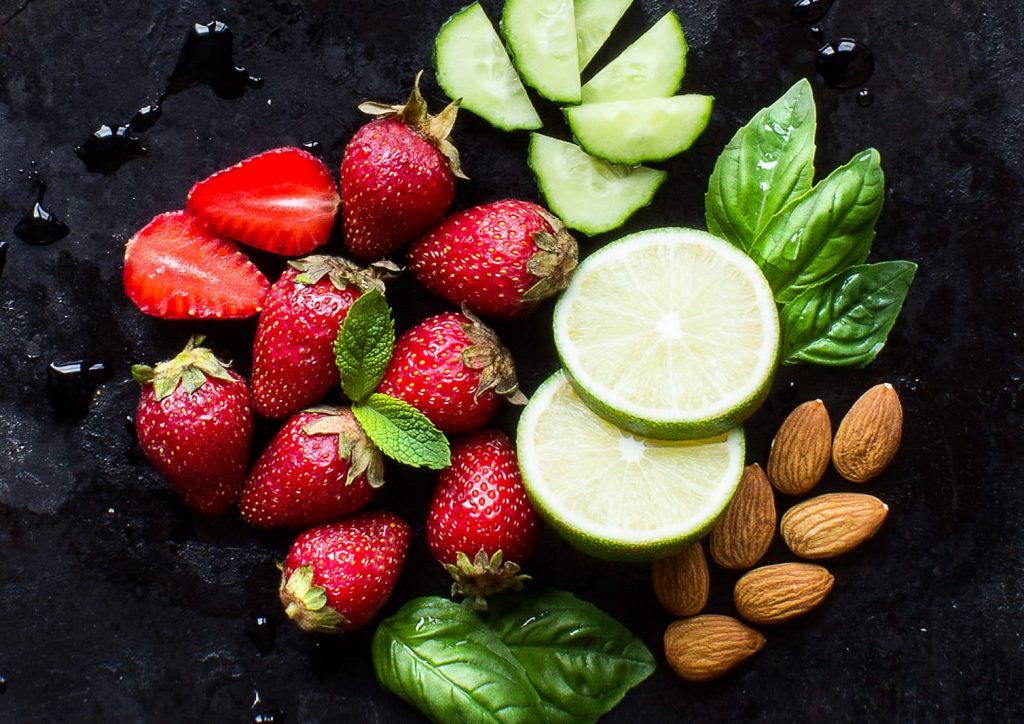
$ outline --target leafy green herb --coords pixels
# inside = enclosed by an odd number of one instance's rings
[[[717,160],[706,195],[706,223],[709,231],[726,239],[746,251],[776,213],[792,200],[802,195],[811,188],[814,171],[816,113],[811,86],[805,79],[796,83],[775,103],[756,114],[751,121],[737,132]]]
[[[362,295],[352,304],[340,329],[334,345],[336,363],[340,373],[342,390],[354,402],[362,402],[375,390],[390,361],[395,339],[394,326],[389,305],[383,295],[378,290],[370,290]]]
[[[875,234],[875,226],[884,201],[884,176],[877,151],[869,149],[856,155],[849,163],[835,171],[804,195],[792,201],[775,215],[755,240],[749,252],[765,273],[779,303],[789,302],[806,289],[831,277],[849,266],[862,263],[867,257]]]
[[[436,469],[443,469],[451,464],[449,444],[444,435],[418,410],[404,401],[384,394],[373,393],[362,402],[353,405],[352,412],[370,439],[387,456],[406,465]]]
[[[782,357],[784,364],[790,365],[807,362],[825,365],[862,367],[872,362],[882,348],[901,308],[917,268],[916,264],[906,261],[891,261],[851,267],[829,281],[807,289],[784,307],[780,315],[783,337]]]

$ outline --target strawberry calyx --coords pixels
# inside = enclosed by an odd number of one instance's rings
[[[356,286],[363,292],[374,290],[385,293],[385,282],[395,278],[402,272],[401,267],[387,260],[381,260],[364,267],[358,265],[344,258],[324,255],[313,255],[288,262],[289,266],[301,273],[294,278],[297,283],[310,286],[315,285],[326,276],[335,288],[341,291],[350,286]]]
[[[383,472],[384,468],[383,456],[381,452],[366,434],[350,410],[346,408],[329,406],[317,406],[304,412],[320,415],[317,420],[303,427],[303,432],[308,435],[336,435],[338,439],[338,449],[340,458],[350,461],[345,484],[350,485],[361,475],[365,474],[370,487],[379,488],[384,484]]]
[[[534,233],[533,240],[538,249],[527,262],[527,272],[538,279],[521,297],[523,303],[535,303],[561,292],[567,287],[578,262],[578,244],[558,217],[541,210],[541,215],[552,228],[553,233],[542,229]]]
[[[462,179],[469,179],[462,170],[459,152],[449,138],[455,123],[461,99],[456,99],[449,104],[437,115],[430,114],[426,101],[419,89],[419,83],[424,71],[420,70],[415,77],[413,90],[406,104],[392,105],[371,101],[365,102],[359,105],[359,110],[370,115],[380,118],[394,117],[416,131],[436,147],[446,159],[450,169],[455,176]]]
[[[184,350],[173,358],[157,364],[155,368],[145,365],[134,365],[131,369],[133,378],[142,386],[151,384],[154,389],[154,397],[159,401],[171,395],[177,388],[179,384],[183,384],[186,391],[191,394],[199,390],[210,377],[230,382],[235,380],[228,371],[229,363],[225,363],[218,359],[211,350],[200,346],[205,339],[202,335],[190,338]]]
[[[503,554],[500,549],[490,557],[482,547],[471,561],[467,555],[460,550],[456,555],[456,562],[443,565],[453,579],[451,595],[472,598],[474,609],[482,611],[487,609],[486,597],[508,590],[522,590],[525,581],[530,580],[530,575],[520,574],[521,567],[513,562],[503,560]]]
[[[324,588],[313,583],[313,567],[308,564],[295,568],[289,576],[284,572],[278,594],[288,616],[304,630],[312,633],[333,634],[343,633],[347,628],[349,623],[347,618],[327,604],[327,595]]]
[[[477,388],[474,393],[474,399],[492,389],[512,404],[525,405],[528,401],[525,395],[519,390],[514,361],[508,349],[502,345],[496,333],[484,324],[479,318],[472,314],[464,304],[461,312],[467,321],[462,324],[463,330],[472,343],[461,352],[462,362],[468,369],[481,371],[481,377]]]

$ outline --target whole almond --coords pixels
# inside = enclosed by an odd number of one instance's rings
[[[873,536],[886,518],[888,511],[886,504],[874,496],[854,493],[838,493],[818,496],[802,502],[787,511],[781,520],[781,534],[791,551],[799,557],[810,559],[819,559],[833,557],[848,552]]]
[[[898,395],[891,384],[886,383],[872,387],[857,400],[843,419],[835,436],[832,453],[833,462],[838,472],[850,482],[863,483],[877,476],[889,465],[896,453],[901,440],[903,421],[902,409]]]
[[[709,585],[709,576],[707,563],[701,544],[697,542],[671,557],[655,560],[652,564],[652,584],[658,601],[669,612],[679,616],[692,616],[702,611],[708,599]]]
[[[831,420],[822,400],[813,400],[799,405],[789,414],[780,427],[772,443],[768,461],[768,477],[773,485],[782,492],[791,495],[800,495],[809,491],[820,481],[828,466],[832,444]]]
[[[750,568],[757,564],[767,551],[774,536],[777,517],[773,492],[767,477],[759,465],[755,463],[745,469],[735,495],[713,528],[710,537],[710,550],[712,558],[723,568],[738,570]]]
[[[739,579],[734,587],[734,603],[741,616],[751,622],[765,624],[783,622],[808,613],[822,602],[833,588],[834,576],[821,565],[802,563],[783,563],[754,569]]]
[[[689,681],[705,681],[719,677],[762,649],[766,641],[761,634],[734,618],[722,615],[703,615],[677,621],[669,625],[664,635],[664,646],[667,661],[676,674]]]

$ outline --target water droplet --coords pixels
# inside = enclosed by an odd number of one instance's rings
[[[147,151],[139,138],[131,135],[132,128],[125,126],[112,127],[105,124],[99,127],[83,144],[75,148],[75,152],[85,164],[88,171],[111,175],[127,161],[144,156]]]
[[[0,674],[0,695],[5,694],[7,690],[8,684],[6,677],[2,674]]]
[[[308,141],[301,144],[302,148],[303,148],[312,154],[317,155],[322,151],[320,141]]]
[[[6,241],[0,241],[0,275],[2,275],[5,266],[7,255],[8,245]]]
[[[37,198],[31,210],[19,221],[14,230],[15,235],[31,245],[43,245],[55,242],[67,236],[70,232],[70,228],[43,206],[43,200],[47,188],[45,183],[39,182]]]
[[[152,128],[160,117],[162,112],[162,108],[159,102],[153,102],[142,107],[137,110],[129,125],[133,131],[145,131]]]
[[[858,91],[856,98],[858,105],[865,108],[869,107],[872,105],[874,98],[873,92],[867,88],[863,88]]]
[[[828,12],[833,4],[834,0],[795,0],[791,8],[791,13],[794,18],[805,23],[813,23],[822,19]]]
[[[874,61],[873,54],[864,44],[849,38],[843,38],[838,41],[824,45],[819,49],[817,59],[817,70],[829,85],[839,88],[851,88],[865,83],[871,76],[874,70]]]
[[[275,647],[276,639],[276,623],[268,617],[261,615],[256,615],[245,628],[246,634],[261,656],[265,656],[271,653]]]
[[[277,707],[262,700],[258,691],[256,691],[254,700],[251,709],[252,716],[251,721],[254,724],[282,724],[285,720],[285,715],[283,711]]]
[[[58,420],[62,422],[75,422],[85,418],[88,414],[89,406],[96,388],[111,377],[111,372],[105,363],[97,361],[76,360],[67,362],[52,362],[47,369],[46,389],[48,398]]]
[[[195,24],[188,34],[175,68],[168,80],[166,94],[170,95],[201,84],[209,85],[217,95],[229,99],[240,98],[247,88],[262,86],[262,78],[249,75],[245,68],[236,66],[234,59],[233,33],[228,25],[218,20],[203,24]]]
[[[815,25],[809,28],[809,31],[813,39],[820,42],[824,39],[824,32],[821,26]]]

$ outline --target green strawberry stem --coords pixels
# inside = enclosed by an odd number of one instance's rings
[[[487,610],[486,597],[508,590],[521,591],[525,581],[530,580],[530,576],[520,573],[520,566],[512,561],[503,561],[503,553],[499,550],[490,557],[482,547],[472,561],[461,550],[457,554],[456,564],[445,564],[445,569],[454,579],[451,591],[452,596],[462,596],[473,599],[473,608],[479,611]]]
[[[230,382],[235,380],[228,371],[230,364],[220,361],[210,349],[199,346],[205,338],[200,335],[191,337],[183,351],[170,360],[159,363],[155,368],[145,365],[134,365],[131,370],[134,379],[141,385],[153,384],[156,401],[164,399],[173,393],[181,382],[189,393],[194,393],[202,387],[209,377]]]
[[[305,631],[326,634],[339,634],[346,630],[349,622],[345,617],[327,604],[327,596],[324,588],[313,584],[313,567],[307,564],[295,569],[290,576],[283,574],[279,594],[287,615]]]

